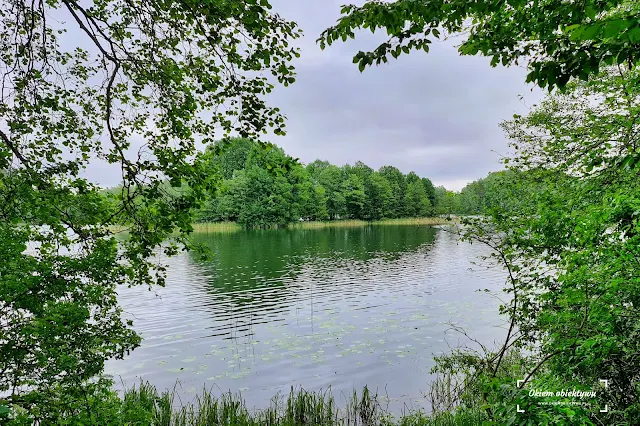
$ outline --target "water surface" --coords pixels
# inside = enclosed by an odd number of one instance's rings
[[[451,322],[463,327],[474,337],[488,343],[504,334],[495,299],[478,289],[499,290],[505,280],[502,271],[474,266],[471,262],[489,251],[483,246],[458,243],[454,234],[429,226],[385,226],[356,228],[238,232],[229,234],[198,234],[195,238],[213,249],[215,256],[211,262],[202,262],[187,252],[168,260],[170,265],[166,287],[150,292],[143,288],[125,289],[120,294],[122,305],[144,339],[143,344],[124,360],[109,362],[107,372],[130,387],[142,378],[162,389],[171,388],[180,380],[179,391],[185,398],[206,386],[217,391],[241,392],[250,407],[265,407],[276,392],[288,392],[292,385],[311,390],[330,388],[338,398],[366,385],[389,398],[389,407],[396,412],[406,405],[416,407],[425,406],[434,354],[448,353],[450,346],[470,343],[449,328]]]

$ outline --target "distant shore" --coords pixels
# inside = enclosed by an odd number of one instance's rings
[[[300,229],[304,230],[311,229],[334,228],[355,227],[362,227],[372,225],[405,225],[428,226],[443,225],[457,222],[457,217],[451,216],[449,217],[431,217],[409,218],[385,219],[374,221],[354,220],[350,219],[327,221],[307,221],[292,223],[285,229]],[[233,232],[243,230],[242,226],[234,222],[203,222],[203,223],[193,223],[194,232],[216,233]]]

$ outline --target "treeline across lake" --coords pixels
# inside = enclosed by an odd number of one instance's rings
[[[264,145],[248,139],[237,138],[219,141],[208,152],[211,170],[219,175],[222,181],[198,214],[198,220],[202,222],[234,221],[246,228],[280,227],[299,220],[321,221],[342,219],[377,220],[389,218],[422,217],[455,213],[455,193],[442,187],[435,187],[430,179],[411,172],[405,175],[394,166],[385,166],[375,170],[360,161],[352,165],[337,166],[325,161],[317,160],[305,166],[295,161],[280,148],[272,145]]]
[[[207,149],[204,157],[210,176],[216,181],[215,188],[195,214],[195,221],[202,223],[234,222],[247,229],[284,227],[298,221],[318,221],[353,220],[376,221],[380,220],[453,215],[482,215],[497,207],[503,207],[518,200],[522,194],[506,193],[507,183],[516,178],[513,171],[492,172],[486,177],[470,183],[457,193],[442,186],[435,187],[429,178],[418,176],[414,171],[404,175],[398,168],[388,165],[375,170],[362,162],[339,166],[320,160],[304,165],[286,154],[282,148],[244,138],[230,138],[218,141]],[[175,195],[187,188],[177,188],[166,181],[162,186],[168,196]],[[104,191],[117,196],[121,187]]]
[[[418,176],[414,171],[404,175],[398,168],[388,165],[375,170],[362,162],[339,166],[320,160],[304,165],[285,153],[281,147],[244,138],[229,138],[217,142],[206,150],[205,159],[210,174],[217,182],[215,189],[196,213],[195,220],[202,223],[234,222],[245,228],[276,228],[300,221],[329,221],[351,219],[370,221],[389,219],[427,217],[447,215],[474,215],[485,214],[492,208],[516,201],[520,196],[505,193],[506,183],[514,179],[513,171],[492,172],[486,177],[470,183],[457,193],[442,186],[435,187],[429,178]],[[181,191],[165,182],[164,186],[168,196]],[[119,187],[104,191],[115,195],[121,191]]]

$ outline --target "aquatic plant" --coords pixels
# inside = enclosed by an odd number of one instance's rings
[[[419,426],[480,425],[485,418],[480,410],[462,410],[437,414],[432,417],[418,411],[408,411],[396,419],[383,408],[380,397],[365,387],[359,395],[355,390],[343,408],[339,408],[330,390],[313,392],[291,388],[289,395],[285,399],[279,394],[273,398],[269,407],[261,410],[248,409],[241,395],[228,392],[216,397],[206,389],[191,402],[183,404],[175,404],[176,391],[166,391],[161,394],[150,384],[142,382],[138,387],[132,388],[125,392],[119,424],[140,424],[138,419],[146,419],[148,425],[169,426],[200,426],[223,425],[246,426],[297,426],[301,425],[328,426],[371,426],[378,425]]]

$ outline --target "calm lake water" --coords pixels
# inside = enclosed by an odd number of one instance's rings
[[[448,352],[450,347],[472,343],[449,329],[448,321],[464,327],[470,335],[488,344],[504,335],[502,319],[497,315],[497,300],[479,289],[499,290],[504,282],[504,272],[471,264],[488,251],[484,246],[459,243],[453,233],[425,226],[373,226],[361,228],[263,231],[196,235],[196,239],[212,248],[216,256],[211,262],[202,262],[188,252],[171,259],[166,288],[157,288],[150,292],[145,288],[124,289],[119,296],[126,312],[145,341],[127,359],[109,362],[106,371],[128,387],[143,379],[162,389],[173,388],[179,379],[178,389],[184,401],[206,386],[218,394],[222,391],[241,392],[250,407],[265,407],[277,392],[287,393],[292,385],[314,390],[330,388],[338,399],[366,385],[389,398],[389,409],[397,412],[405,406],[429,407],[423,395],[428,393],[433,356]]]

